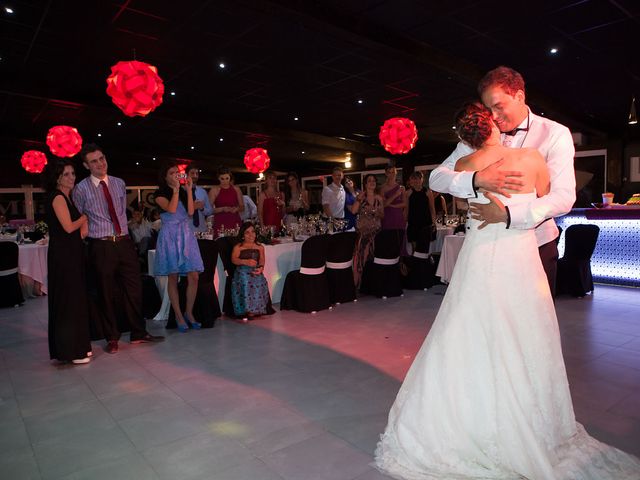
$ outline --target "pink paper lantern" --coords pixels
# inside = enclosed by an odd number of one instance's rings
[[[269,168],[270,162],[270,158],[268,155],[267,150],[260,148],[252,148],[247,151],[244,158],[244,163],[248,171],[255,174],[264,172],[265,170]]]
[[[47,160],[46,156],[42,151],[31,150],[27,151],[22,155],[21,160],[22,167],[29,173],[41,173],[47,164]]]
[[[80,151],[82,147],[82,138],[76,128],[63,125],[51,127],[48,133],[46,142],[51,152],[58,157],[72,157]]]
[[[384,149],[392,154],[405,154],[414,148],[418,138],[417,129],[414,122],[407,118],[395,117],[385,121],[380,130],[379,138]]]
[[[157,72],[157,68],[144,62],[134,61],[122,61],[111,67],[112,74],[107,78],[107,93],[112,99],[113,103],[121,109],[126,116],[145,116],[162,104],[164,91],[164,84]]]

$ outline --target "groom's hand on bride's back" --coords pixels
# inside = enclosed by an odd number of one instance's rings
[[[519,177],[524,176],[521,171],[500,170],[500,168],[505,160],[501,159],[476,172],[473,186],[476,190],[481,188],[487,191],[501,194],[507,197],[511,196],[507,190],[520,191],[524,183]]]
[[[483,191],[484,196],[489,200],[489,203],[482,204],[471,202],[469,204],[469,210],[473,219],[481,221],[483,222],[478,226],[478,229],[482,229],[490,224],[497,223],[506,223],[509,228],[509,216],[506,207],[499,199],[489,192]]]

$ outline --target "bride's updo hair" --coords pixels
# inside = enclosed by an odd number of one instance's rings
[[[461,140],[470,146],[477,149],[490,137],[493,126],[492,112],[479,102],[471,102],[464,105],[458,112],[455,117],[455,125],[457,134]]]

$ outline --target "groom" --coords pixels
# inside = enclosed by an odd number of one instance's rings
[[[571,209],[575,201],[574,145],[569,129],[558,123],[532,113],[526,103],[524,79],[519,73],[508,67],[501,66],[488,72],[478,83],[478,92],[484,105],[492,111],[494,121],[502,133],[501,138],[503,145],[513,148],[537,148],[546,161],[550,176],[550,193],[531,202],[507,207],[493,195],[487,192],[490,204],[471,204],[470,209],[473,218],[484,222],[479,229],[491,223],[505,223],[507,229],[535,229],[539,252],[552,294],[555,294],[555,287],[558,253],[556,239],[559,233],[553,218],[566,213]],[[492,192],[509,195],[506,190],[520,190],[522,183],[519,178],[522,172],[501,170],[501,160],[477,172],[455,172],[454,167],[458,159],[473,152],[472,148],[460,141],[451,155],[431,174],[429,182],[431,190],[450,194],[460,198],[475,198],[479,188]]]

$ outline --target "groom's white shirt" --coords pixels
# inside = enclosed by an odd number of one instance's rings
[[[555,239],[558,235],[558,230],[552,218],[565,214],[570,211],[576,199],[574,161],[575,150],[572,137],[568,128],[556,122],[529,112],[529,132],[518,131],[511,141],[511,148],[537,148],[546,161],[550,176],[550,192],[546,195],[524,204],[510,206],[509,211],[511,220],[510,228],[521,229],[535,228],[538,247]],[[455,166],[458,159],[473,152],[472,148],[460,141],[455,149],[443,163],[432,172],[429,178],[429,185],[432,190],[453,195],[459,198],[475,198],[476,194],[472,184],[474,172],[454,172]],[[526,118],[519,127],[526,127]],[[505,135],[501,134],[503,143]]]

